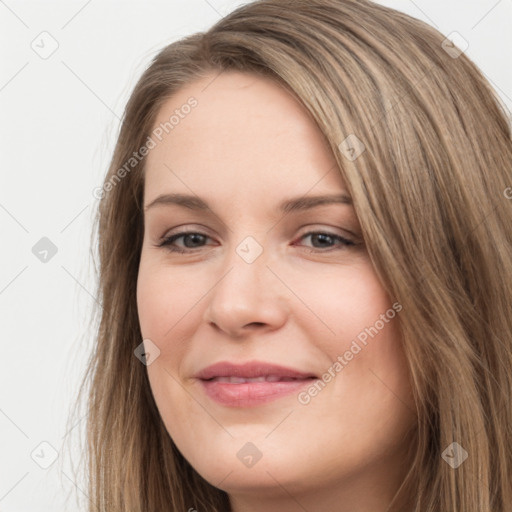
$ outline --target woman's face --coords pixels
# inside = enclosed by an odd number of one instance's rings
[[[184,457],[210,483],[228,492],[234,501],[292,496],[307,508],[334,494],[349,503],[378,507],[389,500],[404,472],[404,435],[415,422],[413,401],[397,324],[401,304],[392,303],[379,282],[363,242],[358,221],[333,156],[314,121],[286,90],[265,78],[234,72],[226,72],[188,85],[166,102],[160,112],[154,128],[175,118],[148,154],[145,181],[145,231],[137,288],[139,318],[149,362],[147,370],[156,403],[169,434]],[[315,200],[328,195],[334,200]]]

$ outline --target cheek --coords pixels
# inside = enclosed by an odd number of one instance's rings
[[[180,329],[180,319],[184,318],[190,314],[198,303],[204,292],[199,276],[195,279],[191,279],[187,273],[168,268],[164,265],[146,263],[143,258],[139,270],[137,288],[137,304],[139,320],[143,337],[152,339],[157,343],[169,338],[170,332],[177,333]]]
[[[392,409],[414,408],[407,363],[403,349],[399,324],[401,305],[397,302],[392,303],[369,262],[340,271],[335,275],[323,276],[321,287],[312,279],[305,279],[297,290],[301,297],[307,297],[307,304],[313,313],[295,317],[302,331],[309,334],[317,332],[318,336],[309,338],[322,353],[327,355],[324,373],[330,391],[347,407],[344,412],[353,415],[358,409],[362,422],[369,413],[367,407],[371,406],[374,411],[381,411],[381,403]],[[318,392],[312,388],[311,398],[316,397]],[[311,397],[305,396],[305,401]],[[328,395],[322,391],[323,396]]]
[[[322,275],[304,272],[302,277],[294,283],[294,290],[299,297],[303,298],[309,310],[305,315],[296,315],[296,320],[304,322],[303,327],[310,333],[315,323],[320,330],[316,340],[322,347],[330,355],[338,354],[340,350],[348,349],[347,342],[357,338],[363,343],[369,339],[368,329],[374,334],[375,330],[385,332],[387,337],[395,337],[396,332],[392,332],[397,313],[368,260],[364,260],[353,266],[329,269]]]
[[[204,307],[205,292],[212,287],[211,276],[199,267],[185,271],[182,267],[170,267],[159,261],[145,258],[143,253],[137,281],[137,302],[139,321],[143,339],[149,339],[158,346],[160,352],[158,358],[146,368],[152,391],[164,422],[171,433],[169,419],[179,417],[179,425],[187,425],[191,420],[190,411],[197,409],[194,401],[189,394],[183,392],[183,387],[180,381],[184,378],[183,363],[191,349],[190,340],[194,337],[194,333],[201,324]],[[178,402],[181,410],[186,410],[187,414],[183,416],[174,407]]]
[[[184,279],[184,273],[171,271],[164,265],[157,265],[145,260],[143,256],[139,270],[137,285],[137,304],[140,327],[143,339],[149,339],[158,346],[160,353],[153,363],[146,367],[151,388],[161,416],[169,432],[173,435],[170,420],[178,418],[180,428],[189,429],[195,421],[200,421],[189,411],[195,411],[194,404],[190,396],[183,392],[183,388],[178,382],[179,366],[186,352],[187,343],[181,343],[183,325],[191,320],[189,316],[195,311],[191,307],[200,296],[200,290],[195,290],[194,281]],[[177,414],[175,404],[180,403],[180,408],[189,412],[185,415]]]

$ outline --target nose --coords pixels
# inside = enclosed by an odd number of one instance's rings
[[[209,301],[208,305],[205,311],[204,320],[218,330],[233,338],[240,338],[246,335],[278,329],[285,323],[289,312],[288,306],[287,289],[277,277],[275,269],[270,270],[269,266],[275,267],[268,251],[264,250],[254,261],[243,257],[243,253],[232,250],[224,261],[215,284],[207,296]]]

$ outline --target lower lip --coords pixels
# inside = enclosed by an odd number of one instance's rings
[[[260,405],[274,401],[284,396],[299,392],[301,388],[311,384],[317,379],[299,379],[291,381],[267,382],[251,382],[238,384],[223,382],[202,380],[200,381],[207,395],[219,404],[230,407],[251,407]]]

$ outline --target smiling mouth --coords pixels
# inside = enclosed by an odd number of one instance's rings
[[[225,407],[240,408],[246,408],[260,406],[291,395],[299,393],[302,388],[309,385],[319,378],[314,374],[309,372],[261,361],[253,361],[242,363],[223,361],[204,368],[194,376],[201,385],[202,390],[209,399]]]
[[[206,396],[216,403],[224,407],[243,409],[257,407],[298,394],[303,388],[312,384],[317,378],[312,376],[292,377],[273,375],[266,375],[255,377],[221,376],[206,379],[198,379]]]
[[[288,382],[310,380],[314,379],[314,377],[297,378],[291,377],[286,377],[275,375],[266,375],[268,376],[250,377],[225,376],[223,377],[215,377],[208,379],[203,379],[204,381],[209,382],[219,382],[233,384],[258,383],[265,382],[273,383],[276,382]]]

